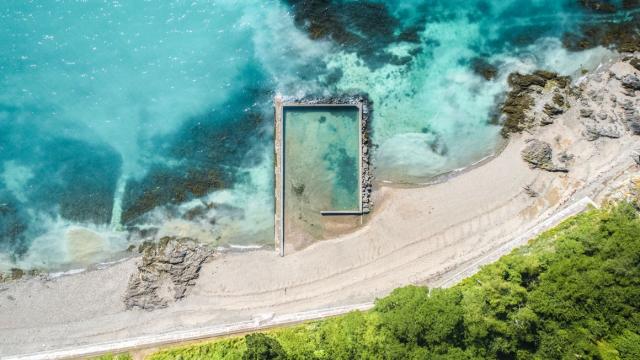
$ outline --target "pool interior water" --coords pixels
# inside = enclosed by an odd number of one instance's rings
[[[321,211],[357,211],[360,207],[359,176],[359,139],[360,131],[358,108],[354,106],[322,107],[285,107],[283,113],[284,159],[284,174],[285,230],[303,229],[316,239],[322,237],[324,229]]]

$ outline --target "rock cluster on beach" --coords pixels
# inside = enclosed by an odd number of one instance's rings
[[[640,91],[639,58],[635,56],[626,56],[620,61],[608,64],[603,70],[581,77],[573,86],[568,78],[546,71],[539,70],[529,74],[512,73],[509,77],[510,92],[501,108],[503,116],[503,135],[525,131],[539,137],[536,127],[545,127],[554,124],[559,118],[565,127],[568,121],[582,127],[582,137],[591,142],[601,139],[618,139],[629,133],[633,135],[640,135],[640,113],[636,93]],[[558,140],[552,144],[538,138],[529,140],[521,153],[523,160],[533,168],[556,172],[568,172],[567,164],[571,161],[571,155],[560,153],[558,160],[562,165],[557,165],[553,160],[553,146],[563,148]]]
[[[557,165],[553,163],[553,151],[551,146],[549,143],[535,139],[530,139],[527,145],[521,152],[523,160],[529,163],[532,168],[538,168],[553,172],[567,172],[568,170],[566,167]]]
[[[507,136],[511,133],[518,133],[531,128],[536,124],[536,119],[530,111],[536,103],[534,99],[534,94],[540,94],[546,86],[555,86],[556,88],[551,100],[543,104],[543,112],[545,116],[541,122],[544,125],[553,123],[553,118],[558,115],[562,114],[565,110],[566,105],[565,98],[570,79],[548,71],[539,70],[529,74],[513,73],[509,75],[508,82],[511,88],[501,108],[502,113],[504,117],[502,135]]]
[[[333,104],[358,105],[362,105],[362,125],[360,130],[362,137],[361,162],[362,194],[362,207],[363,213],[369,213],[373,208],[372,190],[373,188],[373,166],[371,162],[371,145],[369,133],[369,125],[373,114],[372,101],[365,95],[346,95],[344,96],[320,97],[306,97],[300,98],[288,97],[284,97],[282,101],[295,103],[314,104]]]
[[[607,73],[592,77],[589,81],[577,86],[581,96],[579,114],[585,129],[583,133],[588,140],[594,141],[600,138],[619,138],[627,131],[636,135],[640,134],[640,118],[636,96],[636,91],[640,90],[640,80],[637,74],[629,73],[629,69],[637,71],[633,65],[623,70],[618,66]],[[619,88],[618,94],[610,93],[609,87]],[[634,60],[638,58],[630,58]]]
[[[137,308],[150,311],[159,308],[164,308],[171,302],[179,300],[186,296],[190,288],[196,283],[202,264],[213,256],[213,251],[206,246],[198,243],[194,240],[187,238],[164,237],[157,243],[143,243],[138,250],[142,253],[141,261],[136,272],[131,275],[123,301],[127,309]]]

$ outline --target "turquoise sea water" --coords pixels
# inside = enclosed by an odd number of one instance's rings
[[[5,1],[0,7],[0,270],[13,267],[54,269],[78,266],[118,258],[130,244],[164,236],[189,236],[221,246],[273,244],[273,165],[272,98],[277,94],[298,96],[366,92],[374,102],[372,133],[377,181],[421,183],[436,175],[468,165],[492,153],[499,142],[499,127],[490,122],[496,102],[506,89],[506,77],[510,71],[526,71],[541,67],[571,75],[594,66],[612,53],[600,47],[582,52],[567,52],[559,41],[566,31],[578,31],[580,24],[614,21],[624,13],[606,14],[586,10],[576,1],[537,0],[393,1],[386,2],[225,0],[213,1]],[[480,57],[498,67],[497,78],[488,81],[473,71],[474,60]]]

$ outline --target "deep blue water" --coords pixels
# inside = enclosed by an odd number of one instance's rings
[[[602,48],[569,53],[560,41],[567,32],[580,33],[580,26],[623,19],[625,11],[610,14],[586,9],[577,1],[487,1],[389,1],[384,3],[344,1],[147,1],[27,1],[7,0],[0,7],[0,271],[15,266],[53,268],[85,265],[118,257],[130,244],[167,235],[189,236],[216,244],[260,245],[273,243],[273,174],[272,99],[275,94],[297,95],[365,92],[374,102],[373,136],[377,180],[420,183],[436,175],[468,165],[493,152],[499,141],[499,127],[492,120],[496,102],[506,90],[506,77],[510,71],[526,71],[541,67],[571,75],[595,66],[612,52]],[[488,81],[473,70],[479,59],[497,66],[497,77]]]

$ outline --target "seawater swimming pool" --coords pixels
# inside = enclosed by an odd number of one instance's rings
[[[279,159],[281,164],[279,175],[280,179],[276,183],[276,197],[281,201],[280,208],[282,223],[281,238],[295,236],[295,241],[324,239],[328,228],[328,223],[345,222],[340,220],[326,220],[326,214],[360,215],[362,211],[361,178],[361,162],[362,134],[361,105],[353,104],[319,104],[283,103],[275,115],[280,117],[280,140],[276,145],[276,152],[280,153]],[[282,244],[282,238],[278,242]]]

